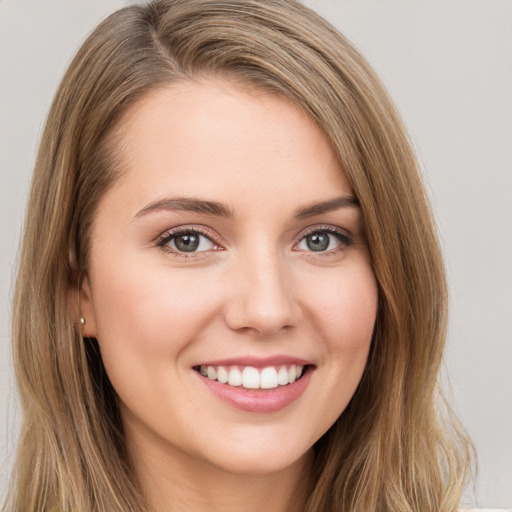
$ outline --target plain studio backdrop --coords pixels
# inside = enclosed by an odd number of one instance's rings
[[[512,507],[512,6],[511,0],[311,0],[306,3],[328,18],[361,50],[387,85],[412,135],[425,176],[443,244],[451,293],[450,322],[445,375],[450,384],[445,386],[455,408],[477,446],[480,469],[472,505],[483,507]],[[13,277],[17,259],[18,241],[32,167],[45,116],[67,63],[90,30],[108,13],[131,2],[119,0],[0,0],[0,439],[0,497],[4,494],[14,449],[19,416],[10,358],[9,328]]]

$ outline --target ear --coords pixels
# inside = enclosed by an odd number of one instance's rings
[[[70,286],[68,293],[68,306],[69,314],[77,328],[79,329],[84,337],[89,337],[96,338],[97,334],[95,313],[89,277],[86,272],[79,270],[74,256],[70,252],[70,263],[72,278],[74,285]],[[83,317],[84,323],[80,322]]]
[[[90,282],[88,275],[84,275],[80,281],[79,284],[78,302],[79,324],[82,330],[83,336],[86,337],[97,338],[96,317]],[[84,325],[80,323],[82,317],[85,321]]]

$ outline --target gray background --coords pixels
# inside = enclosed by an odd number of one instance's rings
[[[512,2],[508,0],[311,0],[307,3],[325,15],[355,43],[383,78],[404,117],[417,148],[440,229],[451,289],[451,314],[445,374],[447,392],[473,439],[479,452],[480,470],[473,504],[482,507],[512,507],[512,95]],[[44,118],[65,66],[84,37],[104,15],[130,2],[115,0],[0,0],[0,497],[6,488],[7,475],[15,444],[18,416],[10,359],[9,336],[10,297],[20,229],[29,178]]]

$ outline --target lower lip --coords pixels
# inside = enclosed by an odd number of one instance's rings
[[[246,412],[261,413],[271,413],[279,411],[291,404],[300,397],[308,385],[313,371],[313,367],[307,367],[305,373],[294,383],[267,390],[252,390],[241,387],[234,387],[227,384],[222,384],[217,381],[205,377],[198,373],[197,374],[205,385],[218,397],[225,402],[238,409]]]

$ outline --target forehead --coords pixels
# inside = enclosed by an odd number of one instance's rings
[[[286,203],[292,192],[294,201],[306,202],[333,196],[337,193],[351,194],[351,188],[326,136],[306,114],[284,97],[252,88],[243,88],[225,81],[211,80],[202,82],[180,82],[152,92],[136,104],[122,120],[116,137],[118,144],[116,153],[120,160],[123,186],[131,186],[133,195],[144,201],[154,200],[157,195],[201,196],[248,202],[257,197],[261,205],[280,195],[280,201]]]

